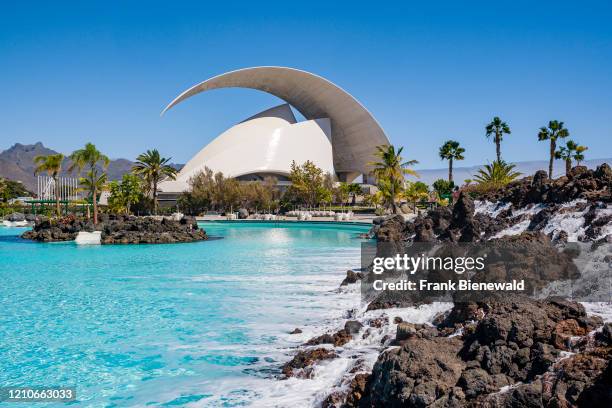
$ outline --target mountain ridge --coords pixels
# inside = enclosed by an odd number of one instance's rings
[[[58,152],[45,146],[41,141],[34,144],[25,144],[17,143],[0,153],[0,177],[6,178],[23,183],[28,190],[35,192],[37,187],[37,178],[34,174],[35,165],[34,158],[39,155],[46,155],[57,154]],[[113,159],[106,170],[110,181],[120,179],[123,175],[131,170],[133,162],[126,159],[120,158],[118,159]],[[70,173],[67,170],[69,163],[69,159],[65,157],[62,167],[61,177],[77,177],[76,172]]]

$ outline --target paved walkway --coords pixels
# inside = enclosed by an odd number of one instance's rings
[[[325,222],[334,223],[336,222],[341,223],[352,222],[368,224],[372,224],[372,220],[378,216],[371,214],[354,214],[353,218],[349,220],[335,221],[333,217],[312,217],[312,219],[307,221],[298,221],[296,217],[291,217],[279,216],[274,220],[269,222],[279,221],[296,222]],[[205,215],[207,216],[196,217],[196,221],[225,221],[227,220],[225,216],[213,215]],[[264,220],[258,220],[251,216],[248,219],[234,220],[233,221],[243,222],[256,221],[262,222]]]

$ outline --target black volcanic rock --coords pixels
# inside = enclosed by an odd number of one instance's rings
[[[400,347],[383,352],[379,357],[368,380],[358,404],[344,406],[375,407],[410,407],[527,406],[539,407],[580,406],[586,401],[599,406],[608,406],[612,400],[610,393],[612,344],[608,335],[589,338],[587,333],[602,325],[601,319],[587,316],[583,307],[577,303],[555,298],[538,301],[523,296],[493,295],[481,302],[457,303],[439,327],[447,325],[464,328],[463,336],[446,337],[443,330],[431,328],[426,336],[419,336],[415,325],[401,323],[397,334],[402,333]],[[570,349],[576,354],[567,359],[561,359],[561,352]],[[501,387],[513,386],[508,392],[499,392]]]
[[[590,201],[612,202],[612,170],[607,163],[603,163],[594,170],[581,166],[574,167],[568,176],[563,176],[556,179],[549,179],[544,171],[539,171],[532,177],[527,177],[513,182],[502,188],[483,194],[478,198],[494,202],[500,201],[511,202],[517,207],[521,207],[531,204],[543,203],[548,204],[558,204],[581,198]]]
[[[383,352],[379,357],[366,386],[366,396],[361,401],[360,407],[424,407],[432,405],[441,398],[447,398],[454,394],[454,389],[466,365],[458,356],[462,346],[462,341],[458,338],[452,338],[438,337],[429,339],[414,336],[407,340],[400,349]]]
[[[603,325],[600,317],[588,316],[581,304],[560,298],[537,300],[508,292],[488,293],[477,299],[468,299],[458,293],[453,294],[455,305],[451,311],[433,320],[436,327],[424,327],[399,320],[394,344],[400,347],[383,351],[363,387],[357,387],[358,399],[337,399],[334,406],[351,407],[551,407],[612,406],[612,325]],[[399,237],[395,244],[412,245],[416,242],[450,243],[487,241],[488,252],[486,276],[472,275],[472,281],[507,281],[511,278],[522,279],[524,272],[537,271],[536,276],[528,276],[529,291],[539,290],[550,282],[577,278],[578,271],[572,259],[577,255],[570,247],[554,246],[568,240],[568,232],[558,229],[546,235],[553,219],[566,213],[578,220],[584,218],[584,235],[581,240],[594,241],[612,221],[612,217],[604,210],[611,204],[612,170],[606,163],[594,170],[577,167],[568,176],[550,180],[543,171],[479,197],[493,202],[512,204],[494,217],[488,213],[475,213],[473,202],[465,193],[453,207],[431,211],[401,226],[397,221],[382,220],[380,228],[386,231],[383,242],[390,242],[390,237]],[[369,305],[367,310],[411,306],[419,303],[413,297],[394,291],[381,293]],[[499,232],[521,222],[528,222],[527,231],[519,234],[490,239]],[[579,198],[584,199],[571,205],[560,205]]]
[[[549,179],[545,171],[539,171],[532,177],[527,177],[509,184],[506,187],[479,195],[478,199],[502,204],[509,203],[509,207],[499,212],[495,218],[485,213],[475,213],[475,205],[470,195],[463,191],[454,205],[450,207],[439,207],[415,218],[411,221],[405,222],[401,216],[380,218],[374,231],[378,242],[390,243],[413,242],[477,242],[487,240],[503,230],[526,220],[529,220],[528,231],[540,231],[546,227],[552,217],[565,212],[577,212],[589,210],[585,215],[585,227],[584,240],[593,240],[601,236],[605,227],[612,222],[612,215],[598,216],[598,211],[612,203],[612,170],[608,164],[604,163],[595,170],[579,167],[574,168],[568,178],[564,176],[553,180]],[[515,215],[517,211],[536,204],[543,207],[533,216],[529,213]],[[556,231],[561,236],[551,235],[556,241],[562,242],[567,232]],[[587,202],[577,202],[574,206],[560,205],[580,198]]]
[[[402,215],[397,215],[384,219],[380,224],[380,226],[376,234],[377,240],[380,242],[399,242],[405,239],[405,235],[406,223]]]
[[[204,230],[199,229],[195,219],[190,217],[184,217],[180,221],[176,221],[164,218],[158,219],[151,217],[117,216],[109,216],[101,213],[99,224],[94,226],[89,220],[68,216],[58,219],[41,218],[35,224],[33,229],[22,234],[22,238],[42,242],[67,241],[74,240],[80,231],[92,232],[101,230],[101,244],[173,243],[200,241],[208,238]]]
[[[419,217],[413,222],[415,235],[414,240],[416,242],[430,242],[435,240],[434,221],[427,217]]]
[[[481,228],[479,222],[475,218],[475,206],[473,201],[466,192],[462,191],[452,209],[452,213],[450,223],[447,229],[440,234],[439,238],[444,241],[459,242],[475,242],[481,239]]]
[[[440,206],[428,212],[428,216],[432,221],[432,226],[435,234],[440,234],[446,230],[450,225],[453,213],[450,207],[444,206]]]
[[[363,274],[360,272],[355,272],[351,270],[347,270],[345,279],[341,282],[340,286],[347,286],[347,285],[356,283],[362,279],[363,279]]]
[[[26,220],[26,216],[22,213],[16,212],[8,215],[6,218],[9,221],[15,222],[24,221]]]
[[[313,348],[315,349],[300,350],[293,358],[293,359],[283,365],[281,369],[282,373],[287,377],[311,378],[313,364],[319,361],[337,358],[338,356],[334,351],[324,348]]]

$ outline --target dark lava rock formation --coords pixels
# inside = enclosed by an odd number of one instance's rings
[[[538,301],[522,296],[493,295],[480,302],[458,303],[449,313],[438,318],[434,326],[399,323],[395,343],[399,347],[389,349],[380,355],[370,375],[363,375],[354,381],[342,398],[336,393],[326,406],[347,407],[541,407],[612,406],[612,325],[603,326],[600,318],[588,317],[580,304],[557,298]]]
[[[360,272],[355,272],[351,270],[347,270],[347,274],[345,278],[341,283],[340,286],[346,286],[350,284],[353,284],[359,281],[363,278],[363,274]]]
[[[309,340],[305,345],[309,346],[325,344],[331,344],[337,347],[342,346],[352,340],[353,336],[359,333],[359,332],[363,326],[359,321],[354,320],[350,320],[345,323],[344,328],[332,334],[327,333],[313,338]]]
[[[606,162],[593,171],[583,166],[577,166],[572,169],[570,174],[556,179],[549,179],[545,171],[537,171],[533,177],[527,177],[509,184],[504,188],[485,194],[482,198],[492,202],[499,201],[510,202],[514,205],[520,207],[533,203],[561,203],[581,198],[590,201],[612,202],[612,168]]]
[[[395,339],[387,343],[394,346],[382,352],[370,373],[358,373],[340,390],[334,391],[323,402],[324,407],[580,407],[612,407],[612,323],[603,324],[602,318],[587,315],[581,304],[560,298],[537,300],[519,294],[487,292],[482,298],[466,300],[455,293],[453,309],[436,318],[433,325],[411,323],[396,319],[397,329]],[[539,270],[540,281],[529,278],[535,290],[553,281],[573,279],[577,272],[572,261],[575,255],[567,244],[569,237],[568,231],[551,231],[552,219],[566,214],[582,223],[579,240],[592,243],[592,247],[612,240],[610,235],[602,237],[612,221],[609,209],[612,202],[612,170],[606,163],[594,170],[576,166],[569,176],[551,180],[542,172],[512,183],[502,189],[481,195],[477,198],[498,204],[493,211],[476,213],[472,197],[463,192],[453,207],[440,207],[407,222],[400,215],[378,219],[373,231],[377,239],[377,257],[404,253],[416,243],[434,244],[447,243],[447,248],[453,248],[456,243],[484,243],[495,250],[488,260],[490,267],[482,280],[497,281],[520,277],[520,271]],[[412,306],[428,300],[411,298],[393,291],[384,292],[368,305],[368,310]],[[496,252],[505,248],[516,249],[514,258],[496,257]],[[498,233],[521,223],[515,235],[496,237]],[[377,327],[390,323],[376,320],[367,325]],[[368,282],[371,274],[364,272],[361,285]]]
[[[612,169],[605,162],[594,171],[581,166],[575,167],[569,176],[565,176],[552,180],[547,178],[546,172],[539,171],[533,176],[513,182],[502,188],[479,195],[476,199],[507,206],[494,216],[481,212],[476,214],[473,200],[467,192],[462,192],[453,207],[439,207],[426,213],[409,222],[405,222],[403,217],[399,215],[378,219],[373,229],[378,242],[396,243],[401,241],[422,242],[476,242],[489,240],[501,231],[522,222],[529,221],[526,231],[542,231],[555,215],[572,212],[584,213],[584,233],[580,240],[591,241],[598,238],[612,243],[612,237],[600,237],[604,227],[612,222],[612,215],[606,213],[602,210],[612,203]],[[558,231],[549,238],[562,242],[567,240],[567,231]],[[534,215],[522,211],[536,205],[540,205]],[[568,207],[569,202],[578,199],[585,200]]]
[[[301,350],[290,361],[283,365],[281,369],[284,376],[289,377],[310,378],[311,376],[314,364],[319,361],[333,359],[338,357],[334,351],[326,348],[313,348],[315,349]]]
[[[90,232],[101,231],[101,244],[141,244],[174,243],[200,241],[208,238],[204,230],[199,228],[194,218],[184,217],[179,221],[162,218],[126,216],[113,216],[101,215],[99,224],[94,226],[91,221],[71,216],[64,217],[60,219],[53,219],[43,218],[36,221],[33,229],[22,234],[22,238],[42,242],[70,241],[75,239],[78,233],[82,231]]]

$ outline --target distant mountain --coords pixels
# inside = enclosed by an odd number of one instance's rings
[[[35,166],[33,161],[36,156],[43,155],[57,154],[57,152],[44,146],[41,142],[31,145],[25,145],[17,143],[10,148],[0,153],[0,177],[4,177],[13,180],[22,182],[28,190],[36,192],[37,184],[34,172]],[[110,166],[107,169],[107,173],[110,180],[116,180],[121,178],[123,174],[129,172],[133,164],[130,160],[124,159],[111,160]],[[71,176],[76,177],[74,174],[70,175],[66,170],[69,165],[69,159],[64,160],[62,176]]]
[[[441,168],[439,169],[429,169],[417,170],[420,178],[409,177],[410,180],[418,180],[430,185],[437,179],[448,179],[448,168]],[[516,171],[522,172],[522,176],[532,175],[539,170],[544,170],[548,171],[548,160],[536,161],[513,162],[516,166]],[[463,184],[465,179],[473,179],[473,177],[482,166],[482,165],[477,166],[465,167],[453,167],[453,178],[457,184]],[[604,158],[602,159],[595,159],[587,160],[581,163],[589,168],[594,168],[605,162],[612,165],[612,158]],[[565,174],[565,163],[560,160],[555,160],[554,167],[554,177],[558,177]]]

